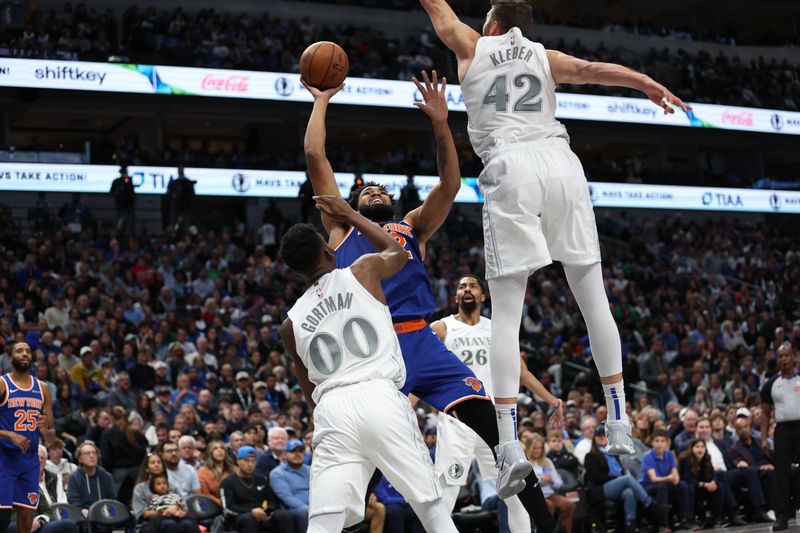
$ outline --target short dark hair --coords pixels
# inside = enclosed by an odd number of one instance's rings
[[[506,32],[514,27],[518,27],[523,34],[528,34],[531,29],[533,21],[533,10],[529,0],[491,0],[491,5],[494,10],[493,15],[493,19],[499,23],[503,31]]]
[[[348,201],[350,205],[354,210],[358,211],[358,203],[361,193],[367,188],[376,187],[380,189],[385,193],[392,199],[392,203],[394,204],[394,200],[391,194],[387,188],[383,185],[373,181],[369,181],[364,183],[358,187],[352,190],[350,197]]]
[[[280,254],[289,268],[301,274],[306,274],[312,271],[317,264],[324,244],[320,236],[315,227],[309,224],[302,223],[291,226],[284,236],[281,241]]]
[[[662,437],[665,439],[670,440],[666,431],[662,429],[658,429],[652,432],[651,441],[658,437]]]
[[[150,478],[148,484],[149,488],[151,492],[155,493],[155,481],[162,478],[168,481],[168,477],[166,474],[162,473],[157,473],[159,474],[153,474]]]
[[[483,280],[479,276],[475,274],[469,273],[470,274],[465,274],[458,277],[457,283],[460,283],[461,280],[465,278],[470,278],[475,280],[477,284],[481,287],[482,292],[485,294],[486,292],[486,287]]]

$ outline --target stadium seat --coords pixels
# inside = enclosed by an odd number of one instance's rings
[[[86,520],[81,510],[76,506],[64,503],[57,503],[52,506],[50,510],[50,515],[53,520],[69,520],[77,524],[85,522]]]
[[[109,529],[117,528],[124,526],[133,521],[133,517],[127,507],[122,503],[118,501],[110,499],[101,499],[93,504],[90,508],[87,519],[92,526],[99,525]]]
[[[198,494],[190,496],[186,499],[185,503],[189,516],[199,521],[205,521],[216,517],[223,513],[222,507],[213,499],[205,495]]]

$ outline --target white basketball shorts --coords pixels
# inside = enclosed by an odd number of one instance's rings
[[[440,412],[437,427],[437,439],[435,463],[437,474],[447,485],[460,486],[466,484],[473,456],[477,459],[480,472],[484,480],[491,481],[496,479],[497,473],[493,454],[487,445],[473,430],[453,417]]]
[[[533,143],[508,144],[493,151],[484,160],[485,167],[479,178],[479,184],[484,197],[483,222],[485,245],[486,278],[490,279],[525,272],[529,274],[557,260],[569,266],[589,265],[600,261],[600,248],[588,184],[580,161],[570,148],[567,139],[553,138]]]
[[[375,380],[333,389],[325,393],[314,411],[315,419],[309,502],[309,516],[339,512],[346,512],[345,526],[350,526],[363,520],[367,485],[376,467],[380,469],[387,479],[409,502],[431,502],[440,497],[441,491],[428,450],[423,441],[415,415],[407,398],[389,380]]]

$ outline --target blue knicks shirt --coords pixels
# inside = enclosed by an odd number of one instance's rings
[[[399,242],[407,252],[409,259],[403,268],[393,276],[382,281],[382,286],[394,322],[398,322],[427,317],[436,310],[429,276],[420,252],[417,238],[411,226],[404,221],[400,222],[384,222],[380,226]],[[343,241],[336,250],[337,268],[349,268],[360,256],[378,252],[361,233],[351,227]]]
[[[14,432],[24,436],[30,441],[29,451],[33,449],[34,453],[38,453],[39,439],[39,429],[38,424],[44,402],[39,380],[31,376],[31,387],[24,389],[12,381],[11,374],[7,374],[0,377],[4,381],[7,392],[5,400],[0,405],[0,429],[5,431]],[[21,453],[20,449],[8,439],[0,439],[0,451],[5,453],[12,452]]]

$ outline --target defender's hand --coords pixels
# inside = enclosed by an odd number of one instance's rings
[[[441,85],[439,85],[437,70],[432,70],[432,81],[428,76],[427,72],[423,70],[422,75],[424,86],[416,77],[412,77],[412,80],[423,97],[424,102],[414,102],[414,105],[418,107],[429,116],[432,122],[441,122],[447,120],[448,110],[446,99],[446,78],[442,78]]]

